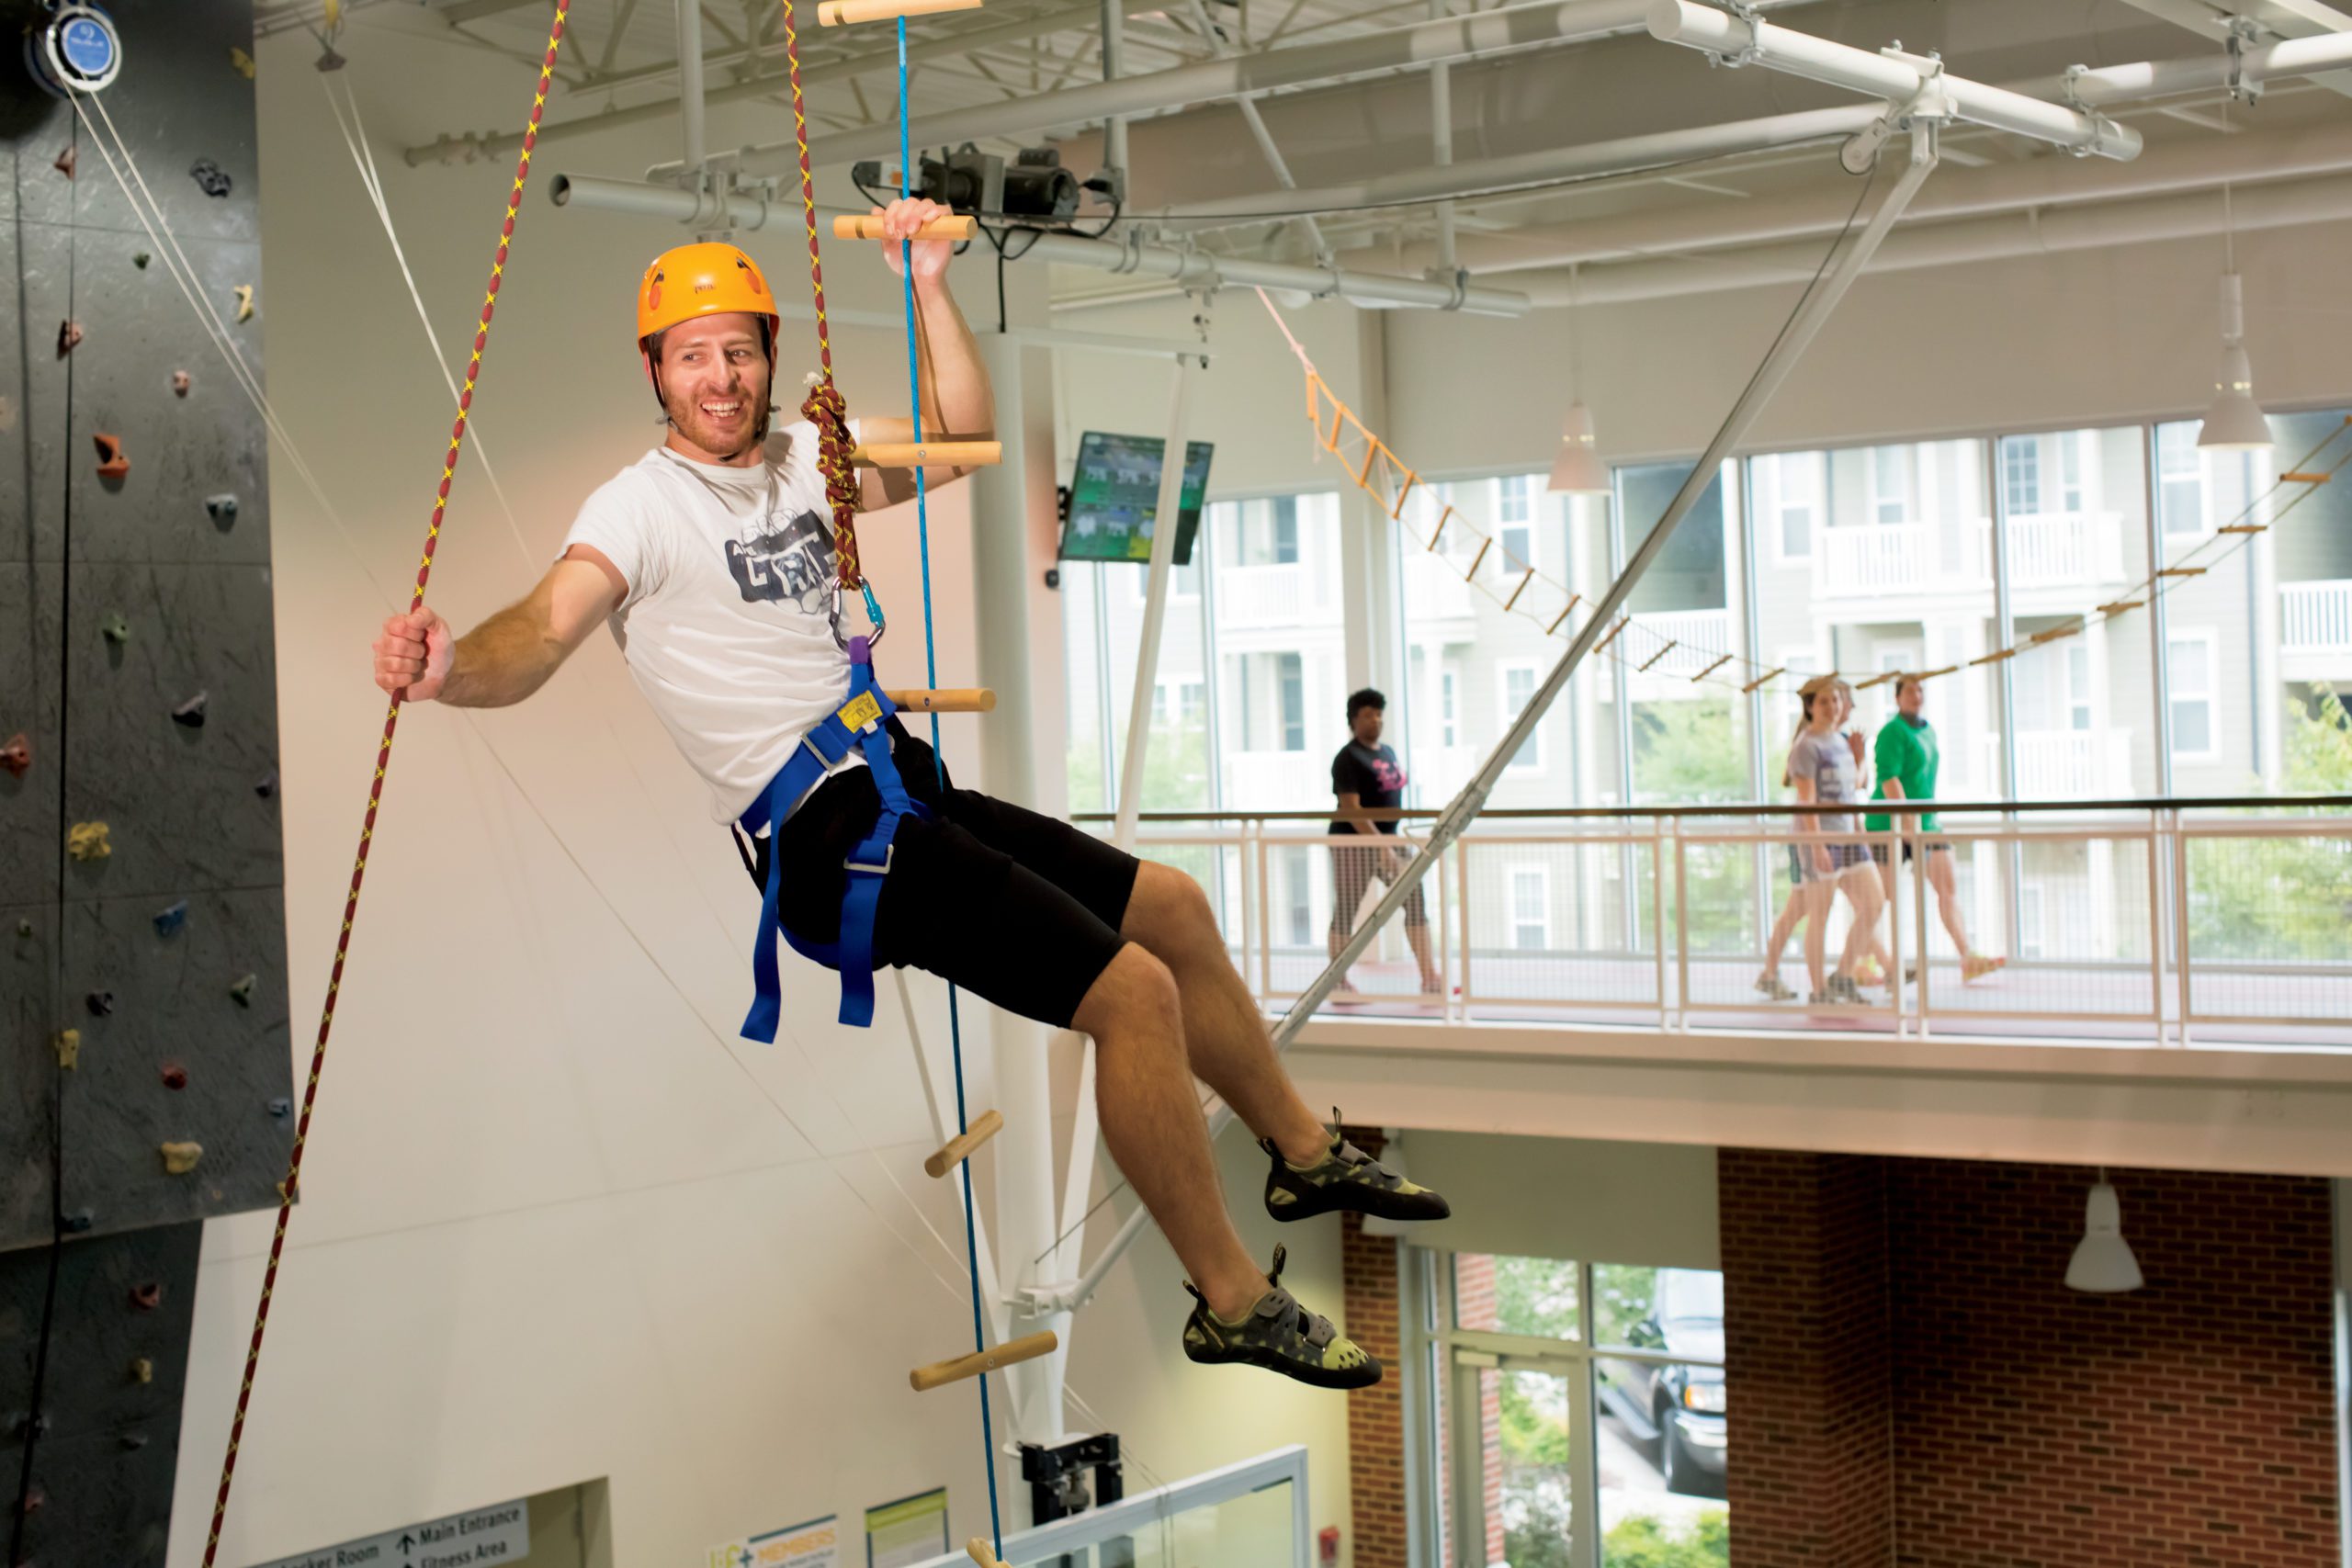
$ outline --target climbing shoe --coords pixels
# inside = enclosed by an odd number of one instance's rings
[[[1335,1107],[1334,1127],[1325,1156],[1311,1168],[1301,1168],[1289,1163],[1271,1139],[1259,1140],[1272,1163],[1264,1191],[1265,1208],[1273,1218],[1286,1223],[1330,1212],[1351,1211],[1396,1221],[1440,1220],[1450,1216],[1450,1206],[1441,1195],[1414,1184],[1347,1142],[1338,1132],[1339,1113]]]
[[[1754,989],[1771,1000],[1780,1001],[1792,999],[1796,993],[1776,974],[1761,974],[1754,983]]]
[[[1831,1001],[1860,1005],[1866,1000],[1861,995],[1857,981],[1853,976],[1833,974],[1827,979],[1827,993]]]
[[[1261,1367],[1315,1386],[1338,1389],[1368,1388],[1383,1380],[1382,1363],[1337,1332],[1329,1320],[1307,1311],[1278,1282],[1285,1262],[1285,1248],[1276,1247],[1266,1292],[1242,1319],[1230,1323],[1213,1313],[1198,1290],[1188,1280],[1184,1287],[1196,1302],[1182,1332],[1183,1349],[1188,1359],[1200,1364],[1241,1363]]]

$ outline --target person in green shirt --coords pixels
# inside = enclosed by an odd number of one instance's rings
[[[1934,800],[1940,753],[1935,730],[1924,716],[1924,680],[1907,673],[1896,682],[1897,714],[1879,731],[1872,759],[1878,781],[1872,798],[1901,800]],[[1968,938],[1958,895],[1951,843],[1923,839],[1926,876],[1937,897],[1939,917],[1961,957],[1963,980],[1973,980],[2001,967],[2005,960],[1976,953]],[[1883,844],[1872,848],[1889,899],[1894,896],[1894,871]],[[1892,814],[1877,813],[1866,817],[1866,830],[1879,834],[1888,830]],[[1920,814],[1917,827],[1921,835],[1935,833],[1940,827],[1939,816],[1931,812]],[[1906,864],[1913,860],[1913,843],[1906,838],[1901,855]]]

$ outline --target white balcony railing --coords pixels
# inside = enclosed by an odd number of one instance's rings
[[[2282,651],[2289,654],[2352,653],[2352,580],[2289,582],[2280,587],[2280,636]]]
[[[1272,805],[1292,809],[1314,809],[1332,803],[1330,754],[1306,751],[1227,750],[1224,754],[1226,798],[1256,807]]]
[[[2111,728],[2098,731],[2056,730],[2021,730],[2016,735],[2017,793],[2019,798],[2033,800],[2085,800],[2124,797],[2133,794],[2131,778],[2131,731]],[[1984,770],[1980,776],[1988,781],[1998,778],[2000,738],[1996,735],[1983,736]]]
[[[1923,522],[1826,528],[1817,536],[1817,592],[1826,595],[1861,595],[1922,590],[1937,577],[1939,526]]]
[[[2124,564],[2120,514],[2113,512],[2012,514],[2007,519],[2007,574],[2013,588],[2075,587],[2124,581]]]
[[[1716,661],[1721,654],[1735,650],[1730,613],[1725,608],[1637,613],[1630,616],[1635,630],[1626,647],[1634,670],[1630,676],[1635,701],[1646,701],[1660,698],[1696,698],[1709,694],[1713,689],[1692,685],[1692,678]],[[1663,653],[1645,673],[1637,667],[1664,649]],[[1671,649],[1664,649],[1668,638],[1675,644]]]
[[[1287,629],[1338,623],[1340,617],[1328,572],[1309,571],[1304,562],[1222,568],[1216,577],[1216,616],[1222,630]]]
[[[1410,620],[1418,626],[1431,621],[1468,618],[1475,614],[1471,590],[1456,566],[1427,551],[1408,549],[1403,553],[1404,600]]]

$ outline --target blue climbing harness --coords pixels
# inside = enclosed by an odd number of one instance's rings
[[[847,702],[806,734],[791,757],[738,821],[754,839],[763,829],[770,838],[761,919],[753,956],[756,997],[741,1032],[746,1037],[772,1044],[780,1021],[781,991],[776,946],[782,868],[780,831],[788,811],[847,758],[854,747],[861,750],[881,800],[873,830],[844,860],[846,877],[838,940],[830,943],[809,942],[784,928],[784,937],[800,954],[840,973],[842,996],[839,1021],[853,1027],[870,1027],[875,1009],[874,942],[876,910],[899,822],[907,816],[929,817],[929,810],[909,795],[891,756],[892,738],[887,723],[896,710],[873,679],[868,637],[850,639],[851,686]]]

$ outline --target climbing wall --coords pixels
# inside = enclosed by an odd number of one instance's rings
[[[25,1556],[52,1566],[161,1563],[201,1218],[275,1204],[292,1135],[265,431],[188,296],[205,303],[257,374],[263,321],[250,0],[109,0],[124,64],[101,99],[122,147],[30,84],[10,48],[0,61],[0,248],[19,288],[0,310],[0,1489]],[[36,1492],[18,1496],[29,1441]]]

